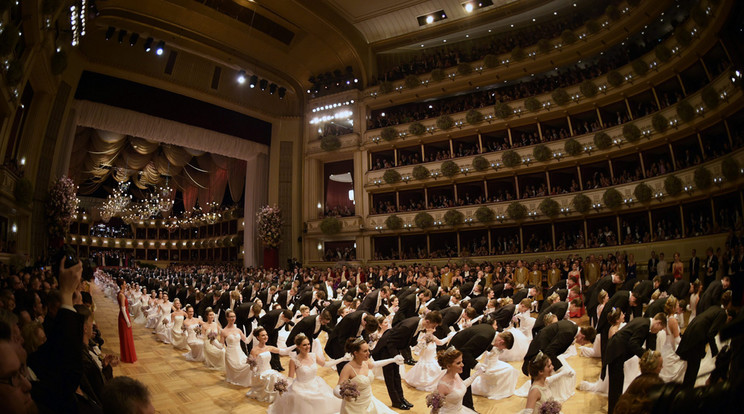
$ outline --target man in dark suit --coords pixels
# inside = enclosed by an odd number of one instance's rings
[[[653,292],[656,288],[651,280],[643,280],[636,283],[636,285],[631,289],[639,305],[641,305],[649,303],[651,296]]]
[[[635,297],[631,292],[625,291],[618,291],[611,297],[605,305],[598,319],[597,330],[601,337],[601,349],[603,354],[609,341],[609,334],[610,324],[607,318],[614,308],[620,308],[625,316],[625,321],[630,321],[631,313],[636,306],[636,301]]]
[[[647,264],[648,276],[648,280],[652,280],[656,275],[657,277],[658,272],[657,268],[659,260],[655,252],[656,251],[651,251],[651,256]]]
[[[274,295],[276,294],[277,289],[278,289],[276,285],[271,285],[271,286],[263,290],[258,294],[258,298],[262,301],[263,309],[270,309],[273,302]]]
[[[385,305],[390,296],[390,288],[384,285],[381,289],[376,289],[365,296],[358,309],[358,310],[362,310],[374,315],[379,313],[385,316],[391,314]]]
[[[725,310],[719,306],[713,306],[700,313],[690,322],[683,335],[676,351],[682,360],[688,361],[683,383],[687,387],[693,388],[697,378],[701,360],[705,355],[705,345],[710,344],[711,353],[715,357],[718,353],[715,337],[726,322],[727,318]]]
[[[587,310],[591,324],[595,322],[597,313],[596,309],[598,305],[598,295],[604,289],[610,297],[615,293],[615,284],[619,282],[619,276],[612,274],[603,277],[599,279],[587,293]]]
[[[431,297],[431,290],[425,289],[415,295],[411,294],[399,300],[399,310],[394,316],[392,325],[394,326],[403,320],[418,315],[420,309]]]
[[[367,340],[370,334],[376,332],[378,328],[378,320],[372,315],[363,311],[355,311],[344,316],[330,333],[324,349],[329,356],[334,359],[341,358],[345,353],[344,345],[348,338],[355,338],[361,335]],[[337,372],[341,372],[346,363],[345,361],[336,366]]]
[[[562,354],[575,342],[582,346],[591,343],[595,340],[596,332],[593,327],[583,327],[579,329],[579,326],[569,320],[562,320],[550,324],[539,332],[532,341],[525,356],[522,368],[524,374],[529,376],[528,369],[529,364],[536,355],[541,351],[551,359],[555,371],[559,371],[562,366],[562,362],[557,357]]]
[[[488,305],[489,299],[488,297],[482,295],[478,295],[480,296],[475,297],[470,300],[470,306],[474,308],[479,315],[483,313]]]
[[[294,325],[287,338],[286,342],[287,346],[294,345],[294,341],[296,336],[301,333],[310,340],[312,347],[312,342],[317,338],[321,330],[324,330],[330,334],[331,330],[327,327],[331,319],[330,312],[324,311],[319,315],[311,315],[303,318]]]
[[[704,261],[704,278],[703,282],[706,287],[710,285],[715,280],[719,265],[718,257],[714,254],[713,249],[709,247],[706,251],[706,257]]]
[[[660,298],[656,300],[646,307],[646,309],[643,315],[644,317],[649,318],[653,317],[655,315],[660,312],[664,312],[664,308],[669,297]]]
[[[623,364],[634,355],[641,357],[645,351],[642,344],[646,343],[648,349],[655,349],[655,342],[651,334],[655,334],[666,327],[666,316],[661,312],[652,319],[646,318],[635,318],[618,331],[609,341],[606,349],[603,353],[602,379],[605,375],[605,367],[608,367],[609,382],[608,401],[608,414],[612,414],[616,404],[622,392],[624,377]]]
[[[697,314],[704,312],[707,308],[720,305],[723,292],[729,288],[730,284],[730,279],[728,275],[726,275],[719,281],[714,280],[709,284],[703,293],[697,306]]]
[[[296,287],[292,287],[287,290],[280,290],[275,296],[275,303],[279,304],[282,309],[292,309],[292,302],[294,298],[297,293]]]
[[[692,252],[692,257],[690,258],[688,266],[689,270],[689,282],[695,282],[699,277],[700,266],[701,264],[700,259],[696,255],[696,249],[692,249],[691,254]]]
[[[536,318],[535,323],[532,330],[533,334],[533,338],[546,325],[545,320],[545,315],[550,313],[556,316],[559,320],[563,320],[569,308],[569,303],[564,301],[559,301],[550,305],[541,311]]]
[[[417,316],[405,319],[394,327],[386,331],[379,340],[374,349],[372,356],[376,361],[380,361],[391,358],[401,354],[401,350],[408,349],[415,344],[419,332],[437,328],[441,323],[442,318],[438,311],[430,312],[422,319]],[[382,368],[388,393],[394,408],[406,410],[414,406],[405,399],[403,392],[399,366],[392,364],[388,364]]]
[[[669,294],[675,296],[675,298],[682,300],[683,299],[687,299],[692,292],[692,284],[684,279],[676,280],[669,288],[668,291]]]
[[[259,325],[266,330],[268,337],[267,345],[277,346],[278,336],[279,330],[286,324],[291,322],[292,312],[287,309],[277,309],[268,311],[266,313],[260,320]],[[283,371],[278,354],[272,353],[271,356],[271,368],[277,371]]]
[[[464,311],[462,307],[456,305],[445,308],[439,312],[442,319],[441,323],[435,331],[435,334],[438,338],[443,339],[448,335],[451,330],[450,328],[456,331],[460,329],[457,323],[460,319]]]
[[[497,334],[496,330],[497,326],[495,320],[488,320],[486,322],[474,325],[459,332],[451,339],[449,344],[462,353],[463,365],[463,370],[460,377],[464,380],[470,377],[470,371],[476,366],[477,362],[476,358],[480,356],[483,352],[490,350],[494,346],[500,349],[511,349],[513,345],[514,339],[511,332],[502,332]],[[471,388],[469,386],[463,398],[463,405],[474,410]]]
[[[496,321],[497,328],[496,329],[500,332],[507,328],[515,314],[516,305],[512,303],[500,307],[494,311],[490,317]]]
[[[452,296],[447,293],[441,293],[437,298],[432,301],[428,303],[427,308],[430,310],[442,310],[448,307]]]

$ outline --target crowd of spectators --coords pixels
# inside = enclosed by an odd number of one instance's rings
[[[345,247],[343,248],[339,247],[334,248],[329,248],[325,250],[324,257],[325,261],[351,261],[356,260],[356,249],[353,247]]]
[[[324,217],[349,217],[355,215],[355,210],[353,204],[351,207],[346,204],[343,205],[329,206],[327,205],[324,211]]]
[[[89,233],[90,236],[96,237],[119,238],[132,238],[133,236],[131,226],[127,225],[112,226],[106,225],[98,225],[94,226],[91,226]]]

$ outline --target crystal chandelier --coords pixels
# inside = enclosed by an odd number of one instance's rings
[[[170,187],[167,178],[166,181],[165,186],[158,188],[158,207],[161,212],[165,212],[169,211],[173,208],[174,202],[172,195],[174,190]]]

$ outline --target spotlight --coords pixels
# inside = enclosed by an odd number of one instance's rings
[[[151,50],[154,39],[152,37],[148,37],[145,42],[144,45],[144,49],[146,52],[150,52]]]
[[[466,3],[463,5],[467,13],[471,13],[472,12],[474,8],[473,4],[469,2],[470,3]]]
[[[417,17],[417,19],[419,26],[424,26],[439,21],[443,20],[447,18],[447,16],[443,10],[439,10],[434,12],[423,15]]]
[[[159,56],[163,55],[164,51],[165,42],[161,40],[158,44],[156,48],[156,54]]]
[[[139,34],[137,33],[132,33],[129,39],[129,42],[130,46],[134,46],[138,40],[139,36]]]
[[[106,40],[110,40],[114,33],[116,29],[112,26],[109,26],[105,34],[105,38]]]
[[[255,87],[258,82],[258,78],[256,75],[252,75],[250,78],[249,83],[249,87],[251,88],[255,88]]]
[[[268,86],[268,81],[264,79],[261,79],[259,83],[259,86],[262,91],[265,91]]]
[[[126,30],[122,29],[121,29],[118,34],[118,41],[119,43],[123,43],[124,37],[126,36],[127,32]]]
[[[429,24],[433,23],[434,21],[434,17],[431,15],[430,15],[426,17],[426,23]]]
[[[244,70],[240,70],[238,74],[237,81],[240,85],[241,84],[245,83],[246,79],[245,75],[246,75],[245,71]]]
[[[282,87],[281,86],[278,90],[278,93],[279,99],[284,99],[284,98],[286,94],[286,88]]]
[[[277,86],[277,85],[273,83],[271,83],[269,87],[270,94],[273,95],[275,92],[276,94]]]

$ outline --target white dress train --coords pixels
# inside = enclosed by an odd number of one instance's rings
[[[294,354],[290,356],[296,365],[295,373],[296,377],[285,393],[276,397],[274,401],[268,408],[268,414],[278,414],[311,412],[315,414],[338,414],[341,408],[341,401],[334,396],[332,388],[321,378],[317,376],[318,366],[315,362],[315,355],[310,353],[310,357],[313,361],[313,365],[303,365]]]
[[[275,382],[283,376],[270,366],[271,354],[268,350],[256,355],[257,368],[253,373],[251,388],[246,394],[247,397],[266,402],[273,402],[278,393],[274,388]]]
[[[200,326],[199,324],[193,324],[187,331],[187,342],[189,350],[190,351],[182,355],[188,360],[196,362],[200,362],[204,361],[204,342],[201,338],[197,336],[196,332]]]
[[[682,383],[683,381],[687,365],[687,362],[681,359],[676,353],[676,349],[680,342],[682,336],[678,336],[676,339],[670,334],[668,328],[657,333],[657,340],[656,349],[660,351],[663,361],[662,369],[658,376],[665,382],[671,382]]]
[[[340,414],[397,414],[372,395],[371,388],[371,384],[374,378],[374,373],[370,369],[367,375],[357,375],[350,380],[356,384],[360,396],[355,400],[342,400]]]
[[[225,364],[226,356],[225,358],[226,349],[218,347],[213,343],[217,339],[209,340],[208,335],[210,333],[219,334],[218,330],[212,329],[202,333],[204,363],[208,368],[218,370],[226,370]],[[238,348],[242,354],[242,350],[238,342]],[[236,361],[239,360],[239,356],[236,356]]]
[[[436,359],[437,348],[435,342],[425,343],[426,332],[421,332],[419,335],[417,348],[421,349],[417,362],[413,367],[402,375],[402,379],[409,385],[419,390],[423,391],[430,392],[435,390],[439,381],[444,373]]]
[[[237,333],[232,333],[225,338],[226,348],[224,354],[225,377],[227,382],[238,386],[249,387],[252,385],[253,372],[250,366],[247,362],[247,357],[240,346],[241,336]]]
[[[507,349],[502,352],[499,358],[502,361],[508,362],[515,361],[523,361],[529,347],[531,340],[521,331],[523,330],[513,327],[505,329],[506,332],[511,332],[514,339],[513,345],[511,349]]]
[[[188,349],[188,337],[187,333],[184,329],[184,324],[183,326],[184,318],[182,315],[179,315],[174,318],[175,319],[171,330],[171,336],[170,340],[173,347],[177,349],[184,350]]]
[[[581,356],[591,358],[601,358],[601,335],[596,335],[595,339],[591,347],[589,346],[579,346]]]
[[[486,352],[482,363],[485,367],[485,372],[474,380],[471,386],[472,394],[486,397],[492,400],[497,400],[509,397],[514,394],[519,376],[519,371],[508,363],[500,360],[500,352],[494,348],[492,351]]]

